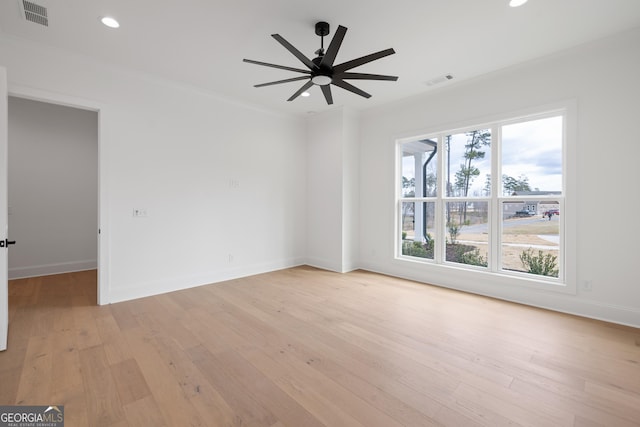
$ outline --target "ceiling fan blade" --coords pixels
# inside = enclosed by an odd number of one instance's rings
[[[324,66],[331,67],[341,46],[347,30],[347,27],[339,26],[335,33],[329,46],[321,61],[320,65],[321,69]]]
[[[328,105],[332,105],[333,103],[332,93],[331,92],[330,85],[324,85],[320,87],[322,88],[321,89]]]
[[[364,97],[370,99],[371,95],[356,87],[342,80],[333,78],[335,79],[331,82],[331,83],[344,89]]]
[[[349,79],[372,80],[376,80],[397,81],[399,76],[393,76],[373,74],[359,73],[354,73],[345,72],[334,75],[334,78],[343,79]]]
[[[244,62],[270,67],[302,73],[308,74],[312,73],[308,70],[305,70],[301,69],[278,65],[247,59],[243,59],[243,63]]]
[[[304,85],[287,100],[287,101],[291,101],[295,99],[301,94],[313,85],[312,81],[310,80]]]
[[[278,34],[272,34],[272,37],[278,41],[281,44],[295,56],[304,64],[311,70],[319,68],[308,58],[297,49],[281,36]]]
[[[337,65],[333,68],[334,74],[343,72],[364,64],[368,63],[395,53],[394,49],[390,48],[385,50],[374,53]]]
[[[309,79],[309,76],[302,76],[298,77],[287,79],[276,81],[260,84],[254,85],[254,87],[259,88],[257,87],[262,87],[279,84],[302,80]]]

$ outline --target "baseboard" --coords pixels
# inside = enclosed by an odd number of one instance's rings
[[[403,274],[396,271],[382,269],[377,265],[366,263],[360,263],[358,268],[376,273],[383,274],[427,284],[495,298],[536,307],[633,327],[640,328],[640,310],[634,308],[610,304],[575,296],[563,294],[552,295],[546,292],[543,299],[537,298],[529,291],[523,290],[523,297],[518,297],[492,292],[485,289],[472,290],[447,284],[434,283],[409,274]],[[151,281],[131,286],[113,289],[109,293],[109,302],[114,303],[186,289],[254,275],[302,265],[307,265],[329,271],[340,272],[338,268],[325,260],[296,258],[278,262],[259,264],[215,271],[200,275],[188,276],[164,280]]]
[[[636,308],[606,303],[574,295],[560,294],[555,294],[548,292],[536,292],[522,288],[520,289],[522,296],[516,296],[485,288],[470,289],[469,287],[457,286],[447,283],[441,283],[431,280],[427,281],[411,273],[407,274],[399,272],[394,269],[385,269],[371,263],[360,263],[360,269],[368,271],[391,276],[426,284],[494,298],[535,307],[602,321],[633,327],[640,328],[640,310]]]
[[[85,260],[61,263],[48,264],[32,266],[12,268],[8,268],[8,280],[51,275],[96,269],[97,267],[97,259],[92,260]]]
[[[360,269],[359,265],[355,263],[349,262],[348,263],[344,263],[342,269],[342,273],[346,273]]]
[[[216,283],[269,272],[299,266],[305,264],[303,259],[295,258],[276,262],[257,264],[213,271],[204,274],[178,277],[165,280],[150,281],[137,284],[133,286],[113,287],[109,290],[109,299],[108,303],[115,303],[162,294]]]
[[[333,262],[335,261],[314,257],[307,257],[304,262],[304,264],[313,267],[321,269],[340,273],[344,272],[343,267],[340,263]]]

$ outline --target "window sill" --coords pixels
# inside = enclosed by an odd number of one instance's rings
[[[431,259],[419,259],[403,256],[394,258],[394,264],[400,266],[420,275],[424,280],[437,285],[441,285],[457,289],[465,290],[482,293],[486,289],[494,289],[503,287],[514,288],[524,288],[573,295],[577,294],[575,283],[564,283],[557,279],[552,278],[546,279],[541,279],[525,273],[511,273],[492,272],[480,267],[466,266],[460,267],[452,263],[437,264]]]

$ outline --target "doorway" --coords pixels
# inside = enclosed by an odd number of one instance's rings
[[[9,147],[8,212],[9,233],[12,239],[19,242],[9,251],[9,279],[44,276],[79,271],[98,269],[99,261],[98,241],[99,157],[99,113],[94,110],[83,109],[14,96],[8,98],[8,143]]]

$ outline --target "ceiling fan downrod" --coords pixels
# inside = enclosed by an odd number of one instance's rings
[[[322,21],[321,22],[317,22],[315,25],[315,34],[321,37],[321,48],[317,51],[314,53],[320,56],[324,56],[324,36],[328,35],[330,31],[330,27],[329,23]]]

